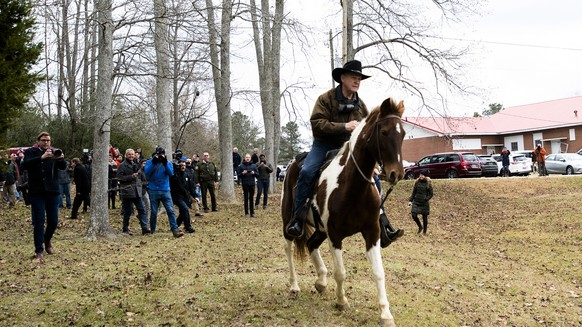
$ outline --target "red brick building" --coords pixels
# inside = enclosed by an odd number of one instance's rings
[[[403,159],[410,161],[416,161],[426,155],[434,153],[453,151],[473,152],[479,154],[499,153],[504,146],[513,151],[533,150],[538,143],[542,143],[548,153],[575,152],[582,148],[582,96],[575,97],[507,108],[491,116],[477,117],[404,117],[403,122],[407,134],[403,144]]]

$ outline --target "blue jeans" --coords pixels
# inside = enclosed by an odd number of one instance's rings
[[[192,228],[190,215],[189,211],[190,207],[186,201],[182,199],[176,198],[174,202],[174,204],[178,206],[179,212],[179,214],[177,220],[181,222],[184,222],[184,226],[187,230]]]
[[[60,193],[59,195],[58,204],[59,208],[63,208],[62,199],[63,199],[63,195],[65,196],[66,208],[71,208],[70,184],[71,183],[62,183],[64,184],[59,184],[59,189]]]
[[[46,242],[50,242],[58,224],[58,200],[59,194],[55,193],[42,193],[40,194],[30,194],[29,197],[30,200],[34,239],[35,253],[43,253],[44,249],[43,245]],[[46,219],[46,230],[45,227],[45,217]]]
[[[328,151],[336,149],[336,147],[320,141],[314,140],[310,151],[306,158],[303,166],[299,174],[296,188],[295,209],[295,213],[299,212],[299,209],[304,205],[311,193],[315,181],[314,180],[324,162]]]
[[[160,201],[161,201],[165,209],[168,216],[169,224],[172,232],[177,232],[178,230],[175,213],[174,214],[173,204],[170,191],[148,190],[150,201],[150,207],[151,211],[150,220],[150,228],[152,233],[154,233],[156,229],[158,209]]]
[[[263,195],[263,206],[266,206],[268,201],[268,195],[270,180],[268,179],[258,179],[257,184],[258,189],[255,204],[255,206],[259,205],[261,196],[262,193]]]
[[[139,219],[140,221],[140,225],[142,230],[146,230],[148,228],[147,223],[147,217],[146,213],[142,199],[138,197],[134,198],[126,198],[122,197],[123,218],[123,222],[122,231],[129,231],[129,220],[132,213],[133,212],[132,207],[133,203],[135,205],[138,212]]]

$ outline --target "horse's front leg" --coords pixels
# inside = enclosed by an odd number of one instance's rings
[[[321,256],[318,247],[311,252],[310,256],[313,264],[317,272],[317,279],[315,283],[315,287],[318,292],[321,293],[325,291],[327,286],[327,269],[323,260]]]
[[[293,254],[293,250],[294,246],[293,241],[286,239],[285,251],[287,256],[289,270],[290,276],[289,274],[290,290],[292,296],[297,296],[300,291],[297,275],[295,268]]]
[[[370,260],[372,268],[372,276],[377,288],[379,304],[381,311],[381,326],[390,327],[395,326],[394,319],[390,311],[390,306],[388,301],[386,292],[385,287],[385,274],[381,254],[380,241],[378,240],[367,252],[368,259]]]
[[[329,240],[329,245],[333,260],[334,264],[334,278],[337,285],[336,290],[336,294],[337,298],[336,307],[340,310],[344,310],[348,308],[349,304],[345,296],[345,292],[343,287],[343,283],[346,277],[346,273],[343,261],[343,254],[342,250],[334,247],[331,240]]]

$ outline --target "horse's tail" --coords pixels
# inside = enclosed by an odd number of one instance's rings
[[[295,250],[294,254],[296,259],[299,261],[304,262],[309,255],[308,240],[314,232],[314,227],[306,223],[304,227],[304,232],[302,237],[294,239],[295,246]]]

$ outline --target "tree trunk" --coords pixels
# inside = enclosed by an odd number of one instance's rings
[[[342,63],[345,63],[349,61],[354,59],[353,38],[353,0],[342,0],[343,15],[342,38]]]
[[[222,8],[221,29],[219,36],[214,19],[214,10],[211,0],[206,0],[208,17],[210,52],[213,78],[218,117],[220,154],[222,167],[221,171],[222,179],[219,193],[224,201],[231,202],[235,200],[232,164],[232,132],[230,102],[231,98],[230,75],[230,31],[232,12],[232,3],[228,0],[223,0]],[[220,50],[218,46],[218,39],[220,35]],[[220,51],[220,60],[218,55]]]
[[[112,232],[109,222],[108,197],[108,145],[110,141],[110,134],[112,107],[112,89],[113,59],[112,42],[113,26],[111,9],[112,5],[111,0],[98,0],[96,4],[96,14],[98,18],[99,38],[98,66],[97,99],[94,131],[91,204],[90,225],[88,231],[88,237],[93,240],[98,236],[104,236]]]
[[[154,40],[157,64],[156,87],[156,102],[157,122],[156,131],[159,145],[166,149],[166,154],[169,155],[173,152],[172,146],[171,103],[170,105],[171,93],[170,74],[169,51],[168,28],[168,22],[167,9],[165,0],[154,0],[154,15],[155,23]]]
[[[265,153],[267,161],[273,163],[276,167],[278,153],[280,134],[280,84],[279,80],[280,76],[280,41],[284,4],[284,0],[276,0],[275,15],[272,20],[269,10],[270,7],[269,0],[261,0],[261,15],[257,18],[257,8],[254,0],[251,0],[251,11],[255,49],[259,74],[260,95],[262,108],[265,132]],[[271,194],[276,191],[275,186],[276,174],[272,174],[270,182],[271,186],[269,189]],[[261,22],[262,30],[262,39],[260,35],[259,21]]]

